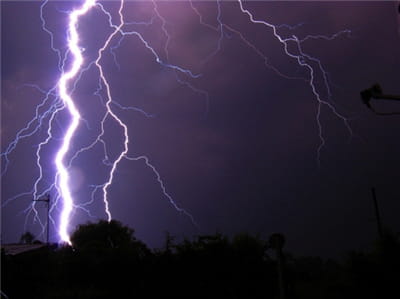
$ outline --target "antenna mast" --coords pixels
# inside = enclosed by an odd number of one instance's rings
[[[47,232],[46,243],[49,244],[49,240],[50,226],[49,218],[50,206],[50,195],[48,192],[45,196],[45,197],[39,199],[35,199],[32,201],[41,202],[46,202],[47,204]]]

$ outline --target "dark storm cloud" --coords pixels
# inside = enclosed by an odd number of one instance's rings
[[[393,3],[362,2],[308,3],[280,3],[250,2],[245,4],[257,17],[277,24],[302,25],[293,30],[281,28],[279,32],[303,38],[309,34],[332,34],[346,28],[352,31],[333,40],[308,40],[302,44],[304,52],[318,57],[329,74],[333,95],[330,101],[340,113],[348,117],[353,133],[326,107],[322,107],[321,122],[326,143],[321,152],[321,168],[317,162],[317,150],[320,143],[316,118],[318,104],[305,80],[286,80],[265,66],[263,60],[234,33],[226,28],[221,50],[207,61],[203,61],[217,46],[219,33],[199,24],[199,19],[186,2],[159,3],[160,11],[168,22],[167,28],[171,35],[169,51],[171,62],[189,68],[203,76],[199,80],[177,75],[210,94],[209,111],[203,96],[178,83],[173,72],[158,65],[151,54],[136,37],[127,37],[115,51],[120,68],[116,67],[110,52],[105,53],[103,64],[110,82],[114,98],[122,105],[139,107],[153,116],[149,118],[138,112],[117,110],[130,129],[130,155],[147,155],[160,172],[169,192],[180,205],[192,213],[204,233],[249,231],[261,233],[265,237],[276,230],[287,234],[288,246],[300,253],[316,253],[335,254],[345,249],[368,245],[374,238],[373,214],[369,191],[372,185],[376,185],[382,206],[384,221],[396,231],[400,225],[394,212],[399,210],[396,177],[400,163],[398,155],[400,145],[397,137],[400,121],[398,117],[382,118],[372,114],[359,100],[359,91],[378,81],[389,93],[399,93],[398,77],[400,46]],[[40,28],[39,5],[34,3],[3,3],[2,28],[2,149],[29,118],[41,97],[35,90],[18,91],[18,86],[27,83],[35,83],[48,89],[55,81],[57,70],[57,58],[49,49],[49,38]],[[188,219],[176,212],[163,196],[153,172],[141,162],[123,161],[116,173],[116,179],[110,190],[112,215],[136,229],[138,237],[158,247],[166,230],[179,235],[190,235],[197,232]],[[239,31],[269,58],[269,63],[289,76],[307,78],[308,72],[286,57],[281,44],[273,37],[270,29],[251,24],[235,2],[223,2],[221,19],[229,26]],[[104,112],[102,101],[92,93],[97,89],[97,71],[91,70],[83,76],[74,94],[79,98],[79,106],[90,127],[83,125],[74,143],[75,149],[88,144],[100,130],[99,122]],[[42,132],[37,138],[24,142],[12,156],[14,165],[2,180],[2,200],[21,192],[29,190],[35,175],[33,144],[44,136]],[[74,167],[80,182],[84,182],[75,195],[80,202],[86,201],[92,191],[84,186],[103,183],[108,169],[101,164],[103,147],[99,146],[75,160]],[[88,60],[96,56],[96,47],[104,41],[107,22],[98,10],[81,25]],[[31,200],[28,196],[3,208],[3,239],[16,240],[22,231],[24,216],[18,213]],[[165,60],[164,47],[166,39],[162,32],[160,19],[150,25],[129,27],[139,30]],[[153,14],[149,3],[129,2],[125,9],[127,20],[149,21]],[[69,3],[60,2],[48,7],[46,14],[50,27],[61,30]],[[109,120],[105,138],[109,143],[110,156],[115,157],[121,148],[121,130]],[[216,27],[216,4],[211,2],[195,2],[205,21]],[[94,216],[100,218],[105,217],[101,200],[99,193],[91,207]],[[88,220],[87,214],[78,210],[74,216],[74,224]],[[117,4],[110,2],[105,4],[116,15]],[[62,37],[56,36],[57,45],[61,47]],[[316,84],[321,88],[321,73]],[[383,110],[397,107],[384,105]],[[325,100],[328,92],[321,89]],[[49,173],[54,170],[48,161]]]

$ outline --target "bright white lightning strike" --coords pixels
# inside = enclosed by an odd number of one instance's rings
[[[67,72],[63,73],[58,83],[59,92],[60,96],[72,117],[72,120],[63,138],[62,144],[56,155],[55,162],[59,178],[58,185],[61,195],[63,208],[60,216],[59,235],[62,241],[70,243],[70,238],[68,232],[68,227],[70,215],[73,207],[73,201],[69,185],[69,175],[63,160],[70,147],[71,140],[79,124],[80,119],[80,115],[71,97],[67,91],[67,85],[70,80],[76,76],[82,66],[83,60],[80,47],[78,46],[79,38],[77,30],[77,25],[79,17],[86,14],[95,4],[96,0],[86,0],[82,6],[82,7],[72,12],[69,17],[69,24],[68,28],[69,32],[68,47],[71,52],[73,57],[73,61],[71,69]]]

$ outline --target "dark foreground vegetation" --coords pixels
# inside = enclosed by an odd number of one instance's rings
[[[116,221],[81,225],[72,236],[73,247],[67,246],[61,247],[49,246],[15,255],[6,255],[2,249],[1,264],[1,290],[9,298],[244,298],[281,298],[276,253],[271,243],[247,234],[241,234],[229,239],[222,235],[200,236],[193,240],[176,243],[171,236],[167,236],[164,249],[158,250],[151,250],[142,242],[134,237],[134,231]],[[313,257],[295,257],[285,252],[282,257],[284,298],[341,298],[400,298],[400,241],[394,234],[387,234],[372,253],[350,252],[344,261],[340,262]],[[24,240],[33,240],[25,235]]]

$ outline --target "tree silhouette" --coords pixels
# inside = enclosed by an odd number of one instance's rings
[[[121,224],[121,222],[114,220],[109,221],[101,220],[97,223],[93,223],[89,222],[78,226],[77,230],[71,235],[71,241],[74,248],[79,251],[89,250],[113,250],[111,249],[119,250],[124,249],[122,250],[134,249],[139,256],[142,257],[146,256],[150,251],[145,244],[134,237],[134,230]]]
[[[25,232],[25,233],[21,235],[20,239],[20,243],[25,244],[32,244],[35,238],[35,236],[30,232],[29,231]]]
[[[72,246],[50,247],[44,246],[37,250],[32,250],[15,255],[8,255],[2,250],[2,260],[1,275],[2,291],[12,298],[143,298],[235,298],[239,299],[278,298],[279,292],[279,284],[276,258],[269,257],[270,249],[283,246],[282,238],[276,235],[268,241],[249,234],[243,233],[229,237],[222,234],[202,235],[179,242],[167,233],[165,247],[152,251],[147,248],[145,244],[134,236],[134,230],[116,221],[102,221],[80,225],[71,237]],[[349,253],[345,261],[338,262],[317,257],[297,257],[285,252],[285,298],[311,299],[390,298],[398,298],[398,282],[400,275],[400,240],[398,235],[387,232],[375,250]],[[21,241],[28,244],[33,242],[34,236],[28,232],[21,236]]]

